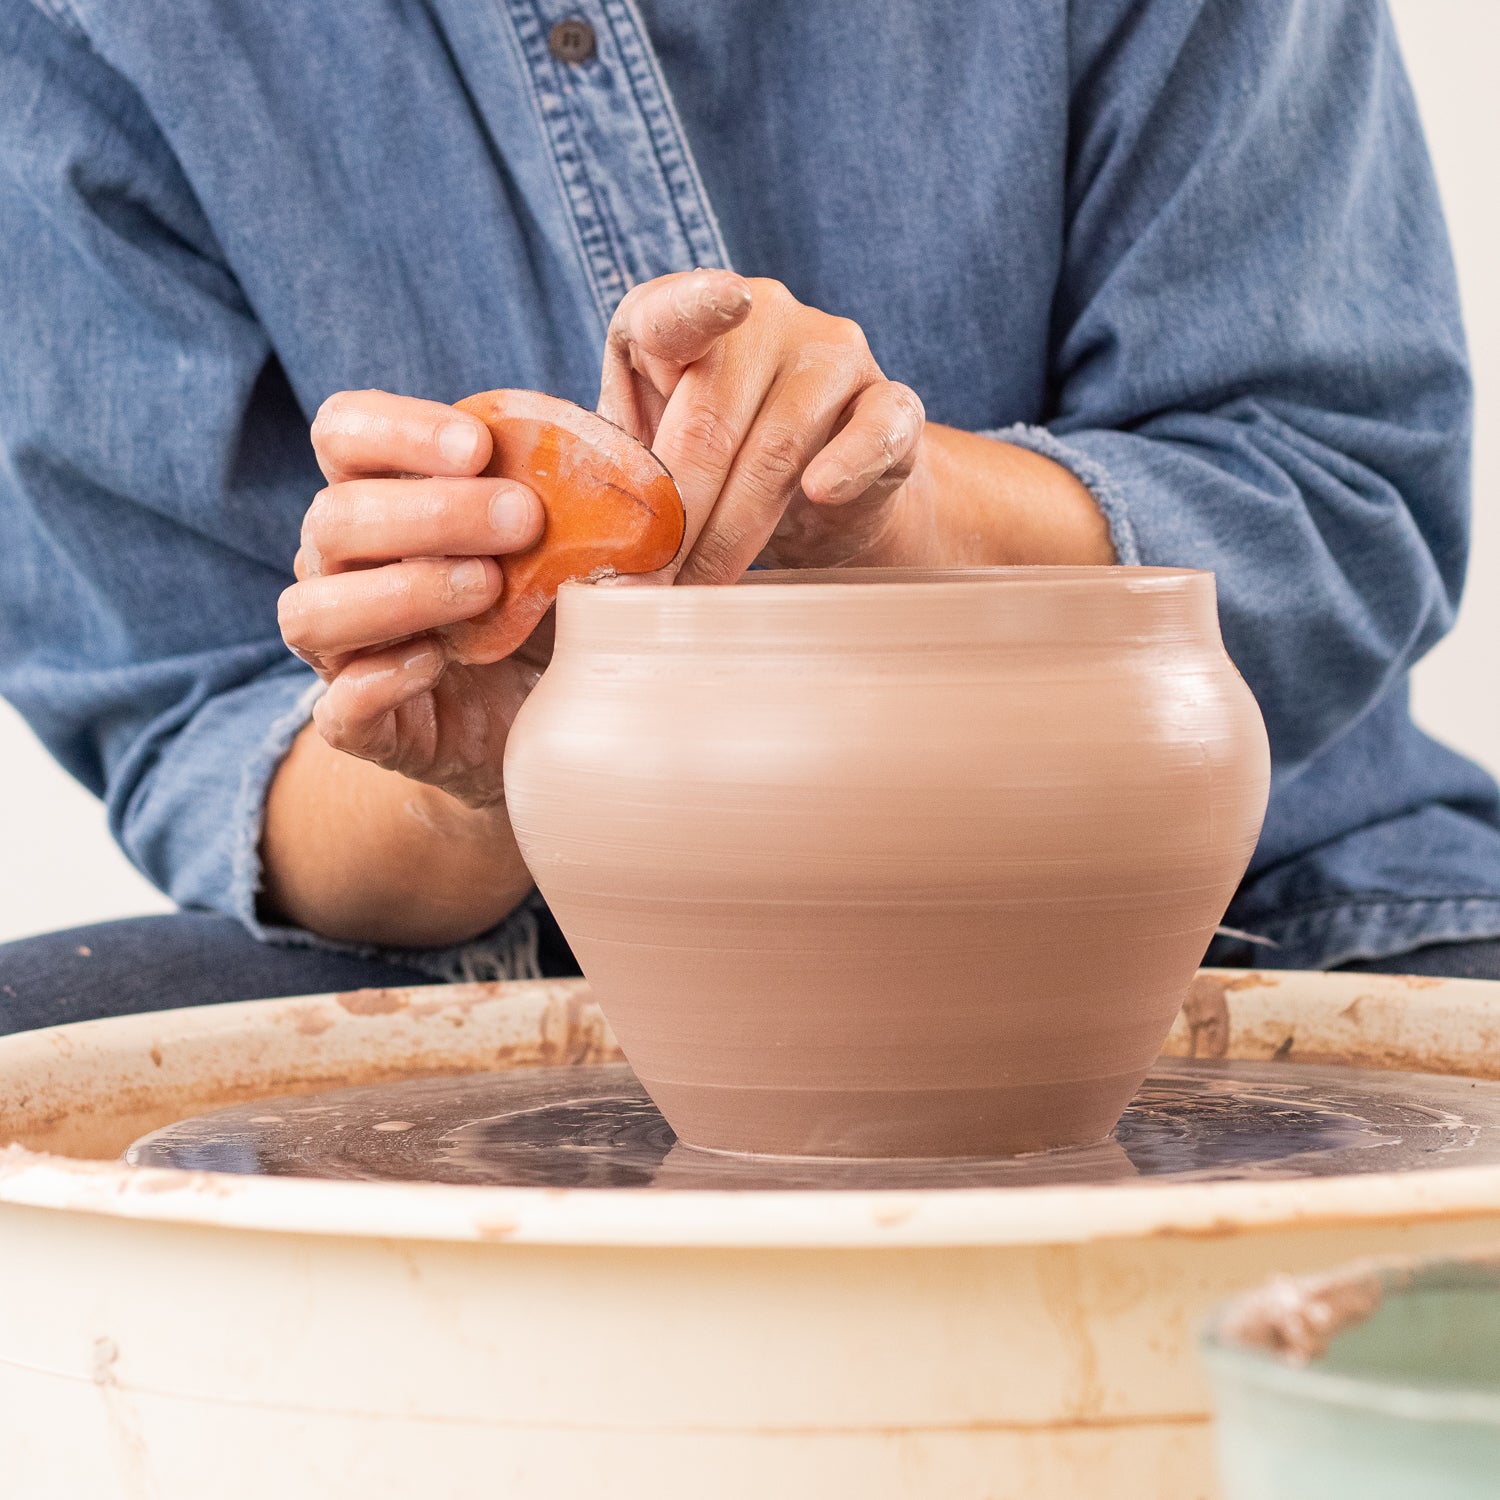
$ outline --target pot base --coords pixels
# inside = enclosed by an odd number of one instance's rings
[[[1145,1076],[1145,1067],[1105,1078],[990,1087],[845,1090],[829,1089],[754,1088],[676,1083],[642,1077],[641,1082],[682,1142],[706,1150],[756,1156],[862,1158],[994,1158],[1097,1144],[1108,1136]]]

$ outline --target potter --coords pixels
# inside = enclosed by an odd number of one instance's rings
[[[460,1499],[717,1499],[1172,1500],[1207,1494],[1207,1416],[1188,1341],[1201,1307],[1251,1273],[1383,1244],[1495,1235],[1498,1172],[1477,1154],[1474,1078],[1386,1080],[1413,1100],[1361,1133],[1340,1117],[1349,1074],[1440,1048],[1458,1073],[1493,1070],[1497,986],[1297,972],[1355,966],[1500,975],[1500,791],[1412,724],[1407,674],[1453,621],[1468,535],[1469,376],[1437,196],[1383,0],[558,1],[364,0],[359,5],[0,0],[0,689],[106,809],[119,844],[177,912],[0,947],[0,1283],[0,1471],[7,1500]],[[99,1160],[179,1117],[237,1101],[260,1129],[317,1138],[293,1092],[408,1081],[452,1099],[461,1071],[578,1072],[628,1055],[681,1133],[650,1182],[574,1192],[601,1122],[565,1076],[557,1156],[538,1167],[534,1116],[510,1137],[545,1186],[293,1180]],[[1205,1090],[1168,1127],[1169,1170],[1136,1174],[1129,1098],[1204,956],[1281,973],[1205,972],[1191,1026],[1193,1078],[1265,1078],[1241,1113]],[[410,1097],[357,1138],[416,1168],[432,1122]],[[1206,1122],[1256,1147],[1238,1180],[1204,1181]],[[1300,1119],[1327,1178],[1276,1181]]]
[[[638,0],[533,15],[434,0],[394,8],[293,7],[270,28],[250,0],[217,0],[186,24],[162,2],[0,0],[0,87],[18,105],[0,138],[1,318],[11,349],[0,393],[0,687],[69,769],[103,797],[117,839],[179,913],[0,949],[0,1030],[137,1008],[457,977],[574,973],[577,965],[518,848],[502,766],[511,728],[552,657],[548,590],[574,570],[653,568],[586,526],[562,563],[561,468],[508,464],[514,432],[461,407],[476,392],[566,399],[643,446],[608,451],[681,492],[684,541],[656,593],[734,583],[755,561],[778,570],[1146,565],[1213,573],[1224,645],[1264,712],[1274,773],[1264,829],[1226,919],[1264,943],[1217,939],[1211,956],[1234,963],[1500,972],[1500,801],[1491,778],[1421,735],[1406,712],[1407,671],[1452,620],[1467,538],[1468,373],[1440,212],[1391,28],[1374,0],[1232,0],[1216,9],[1166,0],[847,6]],[[949,926],[969,907],[950,890],[922,930],[891,920],[938,977],[967,961]],[[963,873],[938,837],[900,852],[913,868]],[[830,920],[807,968],[852,963]],[[1121,1080],[1147,1045],[1122,1018]],[[956,732],[916,721],[945,765]],[[807,814],[809,840],[839,811],[837,797]],[[933,643],[911,637],[900,649],[940,667]],[[745,663],[746,688],[772,692],[761,664]]]
[[[1098,1142],[1106,1136],[1157,1054],[1259,833],[1270,766],[1255,701],[1222,649],[1210,575],[1161,569],[1036,568],[961,571],[845,570],[753,574],[735,589],[563,587],[552,664],[516,720],[505,762],[508,813],[522,851],[635,1071],[682,1140],[701,1147],[792,1155],[987,1156]]]

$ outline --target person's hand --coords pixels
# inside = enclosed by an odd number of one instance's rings
[[[924,409],[915,391],[885,378],[856,323],[801,304],[778,281],[743,278],[728,271],[703,270],[666,276],[631,289],[614,313],[606,343],[598,411],[653,448],[680,486],[687,514],[687,541],[675,567],[679,582],[731,583],[757,559],[778,567],[919,564],[931,561],[930,487],[907,484],[923,457]]]
[[[545,521],[541,501],[526,485],[478,476],[491,457],[490,431],[475,417],[445,405],[374,391],[338,393],[323,404],[312,427],[313,445],[328,485],[314,499],[304,519],[295,566],[297,582],[280,596],[279,621],[285,643],[329,685],[313,712],[324,740],[339,750],[445,791],[472,809],[501,805],[500,770],[505,739],[517,711],[546,664],[548,649],[540,631],[521,652],[489,666],[464,666],[449,662],[434,630],[480,613],[499,599],[503,580],[494,556],[523,550],[537,540]]]

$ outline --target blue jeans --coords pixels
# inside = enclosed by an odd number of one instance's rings
[[[90,1019],[204,1004],[375,987],[426,985],[435,981],[415,968],[318,948],[274,946],[257,941],[234,919],[204,912],[180,912],[117,921],[36,936],[0,945],[0,1034]],[[538,966],[546,977],[577,975],[577,964],[550,915],[539,914]]]
[[[430,984],[432,978],[412,968],[321,949],[272,946],[256,941],[235,921],[215,914],[183,912],[124,920],[38,936],[0,945],[0,1034],[94,1018],[195,1005],[362,988]],[[1391,959],[1350,963],[1347,970],[1500,979],[1500,940],[1433,945]],[[540,971],[550,977],[578,974],[576,962],[551,917],[542,915],[539,948]]]

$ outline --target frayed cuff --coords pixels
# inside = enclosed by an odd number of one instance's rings
[[[258,922],[256,911],[257,898],[263,886],[263,869],[260,857],[266,799],[271,781],[298,734],[309,721],[314,706],[326,688],[316,677],[298,675],[287,677],[280,686],[287,705],[275,716],[262,738],[246,758],[232,815],[234,826],[230,865],[229,911],[258,939],[267,941],[267,930]]]
[[[326,939],[305,929],[250,920],[245,924],[260,941],[279,946],[308,948],[341,953],[416,970],[440,982],[459,983],[543,979],[539,954],[539,914],[546,909],[539,894],[534,891],[498,925],[468,942],[442,948],[414,948],[340,942]]]
[[[1140,551],[1122,491],[1105,468],[1086,454],[1060,440],[1047,427],[1018,423],[1006,428],[986,431],[979,435],[1026,449],[1056,462],[1073,474],[1090,493],[1105,518],[1118,563],[1122,565],[1140,565]]]
[[[1355,961],[1397,959],[1402,955],[1430,945],[1500,940],[1500,898],[1488,895],[1405,899],[1385,893],[1351,894],[1341,900],[1331,899],[1283,914],[1267,914],[1255,923],[1258,933],[1272,940],[1273,946],[1257,946],[1249,952],[1235,933],[1221,928],[1206,962],[1269,969],[1324,970]]]
[[[231,861],[230,911],[258,941],[279,946],[308,948],[347,954],[410,968],[447,982],[540,979],[538,912],[546,909],[535,891],[498,925],[469,942],[442,948],[412,948],[338,942],[294,926],[260,921],[256,901],[263,887],[263,867],[260,856],[267,794],[273,777],[326,687],[319,681],[304,682],[300,677],[288,678],[287,707],[274,718],[263,739],[247,759],[235,807],[235,840]]]

